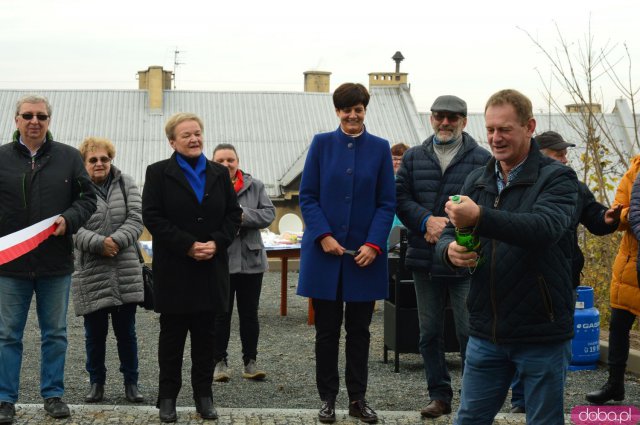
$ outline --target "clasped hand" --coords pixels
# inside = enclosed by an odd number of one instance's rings
[[[206,242],[196,242],[192,245],[187,254],[191,257],[197,261],[202,261],[211,259],[215,255],[217,251],[217,247],[214,241],[210,241]]]
[[[119,249],[120,249],[117,243],[110,237],[106,237],[103,242],[103,248],[102,255],[108,257],[114,257],[119,253]]]
[[[446,217],[438,217],[432,215],[427,219],[426,226],[426,231],[424,237],[427,242],[433,244],[437,243],[444,229],[449,222],[449,219]]]

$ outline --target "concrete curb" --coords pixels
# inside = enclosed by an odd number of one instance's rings
[[[627,371],[635,374],[640,376],[640,350],[630,349],[629,352],[629,357],[627,363]],[[600,362],[606,365],[608,358],[608,350],[609,346],[608,341],[600,340]]]
[[[158,409],[152,406],[79,405],[69,405],[72,413],[70,418],[60,420],[49,418],[45,413],[41,404],[16,404],[16,424],[25,423],[86,424],[126,424],[133,423],[137,424],[158,423]],[[260,409],[218,408],[219,418],[215,424],[317,424],[317,409]],[[454,414],[446,415],[437,419],[421,419],[418,411],[378,411],[381,424],[395,424],[402,425],[416,424],[449,425],[453,423]],[[178,407],[178,423],[213,423],[200,419],[193,407]],[[494,424],[501,425],[515,425],[526,424],[525,414],[498,414],[495,419]],[[347,410],[336,410],[337,424],[355,424],[360,422],[356,419],[348,416]],[[569,415],[565,415],[565,421],[569,421]]]

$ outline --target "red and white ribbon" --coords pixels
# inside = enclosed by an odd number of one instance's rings
[[[57,227],[55,221],[60,215],[56,215],[23,229],[0,238],[0,265],[7,263],[29,252],[34,249],[51,235]]]

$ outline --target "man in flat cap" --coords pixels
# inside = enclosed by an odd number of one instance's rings
[[[572,264],[572,281],[574,289],[580,285],[581,272],[584,265],[584,257],[578,243],[578,225],[582,224],[592,234],[600,236],[613,233],[618,227],[622,205],[617,205],[613,208],[608,208],[597,201],[589,188],[585,183],[578,181],[579,188],[577,205],[573,225],[574,232]],[[534,137],[543,155],[554,159],[568,166],[567,152],[569,148],[577,145],[565,141],[559,133],[552,131],[546,131]],[[526,413],[525,407],[524,386],[517,373],[512,384],[511,413]],[[587,400],[601,404],[609,400],[602,394],[603,390],[587,394]]]
[[[473,170],[486,164],[491,155],[464,131],[467,121],[467,103],[458,97],[444,94],[434,101],[430,121],[434,134],[425,140],[421,145],[410,148],[405,154],[396,178],[397,215],[408,230],[409,246],[407,251],[405,265],[413,273],[418,311],[420,333],[419,350],[423,358],[430,400],[427,406],[421,410],[421,417],[434,418],[450,413],[453,393],[444,355],[444,314],[448,292],[453,311],[463,367],[468,334],[468,316],[466,304],[470,281],[468,269],[455,271],[435,259],[434,248],[448,220],[443,208],[449,196],[459,193],[466,176]]]

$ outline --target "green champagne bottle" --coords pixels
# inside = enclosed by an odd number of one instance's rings
[[[456,227],[455,230],[455,239],[458,245],[463,246],[469,251],[474,251],[479,252],[480,246],[480,241],[478,237],[473,234],[473,228],[471,227],[460,228]],[[453,203],[459,204],[462,201],[460,195],[454,195],[450,197],[450,198]]]

